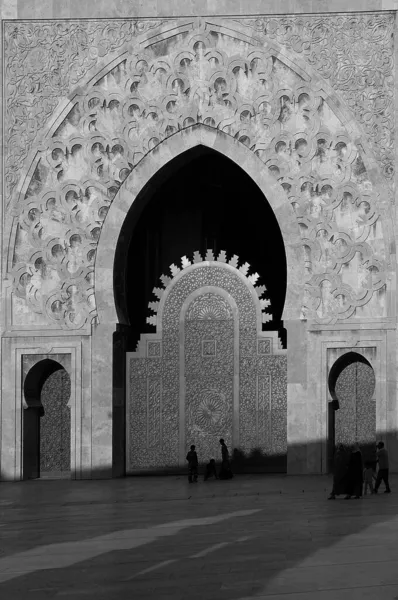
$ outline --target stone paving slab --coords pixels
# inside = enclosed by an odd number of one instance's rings
[[[125,598],[167,600],[191,599],[244,600],[251,598],[273,600],[398,599],[398,494],[398,476],[392,476],[392,495],[365,496],[362,500],[326,500],[332,481],[327,477],[245,476],[225,482],[211,481],[189,485],[184,477],[133,478],[109,481],[40,481],[0,484],[0,598],[5,600],[61,598],[106,599]]]

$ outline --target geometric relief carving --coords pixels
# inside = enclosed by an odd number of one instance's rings
[[[157,449],[161,447],[161,379],[148,379],[147,422],[147,445],[148,449]]]
[[[225,252],[221,252],[217,261],[208,251],[206,258],[210,265],[196,252],[192,263],[184,256],[181,270],[172,264],[172,278],[161,277],[164,288],[157,288],[154,292],[163,302],[149,307],[155,312],[153,324],[161,323],[161,330],[155,333],[162,340],[140,342],[136,358],[130,361],[130,383],[138,389],[132,395],[137,413],[145,413],[145,442],[141,447],[135,443],[133,431],[137,419],[131,410],[130,432],[134,451],[130,453],[130,468],[181,464],[185,457],[180,450],[194,443],[201,461],[219,457],[219,438],[224,437],[231,448],[239,447],[246,451],[259,447],[269,454],[286,450],[286,355],[271,355],[271,338],[259,339],[262,320],[260,316],[266,307],[260,303],[266,290],[264,285],[254,285],[258,279],[248,274],[249,264],[239,269],[239,259],[235,256],[228,261]],[[154,357],[142,359],[140,352],[149,354],[150,344],[161,344],[161,356],[157,349]],[[143,381],[147,382],[144,408],[137,405],[137,398],[142,397],[141,387]],[[181,410],[185,413],[185,421],[181,422]],[[240,420],[233,421],[237,410]],[[194,297],[187,306],[187,299],[190,295]],[[239,370],[235,370],[239,359]]]
[[[258,353],[259,355],[270,354],[271,352],[271,343],[272,343],[271,339],[260,339],[262,340],[258,340],[257,345],[258,343]]]
[[[150,357],[160,357],[161,355],[161,343],[159,342],[154,342],[148,341],[147,346],[147,356]]]
[[[306,294],[302,308],[303,318],[331,323],[371,311],[373,316],[384,316],[383,300],[386,286],[387,253],[380,215],[388,219],[384,187],[367,171],[364,146],[352,139],[343,119],[323,88],[322,76],[329,79],[344,94],[377,146],[385,174],[390,177],[393,163],[392,58],[391,31],[393,20],[390,14],[383,19],[361,17],[357,30],[351,30],[351,16],[323,17],[320,26],[318,17],[294,18],[288,28],[279,20],[248,20],[247,25],[259,27],[265,38],[243,43],[238,31],[227,37],[205,20],[171,46],[163,35],[161,43],[135,54],[131,42],[138,31],[132,21],[116,21],[111,36],[101,22],[87,25],[91,33],[81,30],[84,43],[76,32],[70,37],[57,23],[38,26],[6,24],[6,122],[11,124],[7,143],[6,182],[16,191],[12,211],[18,226],[15,247],[11,249],[13,294],[25,300],[30,310],[67,329],[77,329],[97,316],[94,283],[94,265],[99,236],[110,206],[124,181],[145,155],[173,134],[200,122],[247,146],[259,159],[285,195],[289,210],[296,215],[304,257]],[[57,96],[73,98],[73,107],[54,132],[41,140],[36,169],[29,163],[24,170],[19,162],[39,131],[56,104]],[[78,83],[86,69],[96,66],[98,51],[102,55],[119,48],[122,58],[88,86],[75,93],[67,86]],[[295,69],[295,60],[285,59],[277,41],[308,58],[308,72],[303,80],[303,67]],[[25,193],[19,195],[16,176],[32,169]],[[51,65],[62,66],[65,77],[48,77]],[[339,51],[336,62],[329,54],[330,47]],[[298,27],[305,40],[290,33]],[[150,28],[161,23],[147,21],[142,27]],[[61,36],[62,57],[55,41]],[[55,95],[51,89],[51,81],[58,82]],[[321,69],[315,77],[311,64]],[[181,269],[172,265],[172,277]],[[348,67],[344,61],[349,54],[351,62]],[[30,89],[35,89],[33,105],[31,97]]]
[[[267,453],[272,449],[271,430],[271,381],[269,376],[265,376],[258,376],[257,393],[258,410],[257,429],[257,440],[258,447],[265,448]]]
[[[191,304],[187,312],[186,317],[187,320],[193,320],[197,319],[204,320],[215,320],[213,319],[223,320],[232,318],[232,311],[227,301],[219,295],[213,293],[209,293],[198,296]]]
[[[202,340],[202,356],[216,356],[216,340]]]
[[[225,395],[214,389],[203,389],[200,394],[200,398],[194,412],[194,418],[196,426],[203,432],[217,434],[223,426],[223,421],[225,421],[226,411],[226,402]]]
[[[188,307],[184,325],[184,347],[180,350],[183,354],[185,369],[185,404],[187,413],[185,436],[187,445],[189,440],[194,440],[202,457],[211,458],[219,455],[218,440],[221,436],[232,442],[232,416],[234,361],[234,337],[233,314],[229,303],[215,291],[201,294],[192,301]],[[196,286],[200,287],[200,270],[196,268]]]
[[[232,415],[233,393],[233,378],[219,378],[211,377],[204,381],[200,378],[187,378],[185,399],[186,405],[186,415],[185,432],[180,432],[185,439],[186,446],[195,443],[202,460],[213,458],[219,459],[219,438],[223,436],[232,443]]]

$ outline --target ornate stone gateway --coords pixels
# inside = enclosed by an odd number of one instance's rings
[[[158,302],[150,302],[150,307],[156,314],[148,318],[148,322],[156,326],[156,333],[142,335],[136,353],[128,353],[127,450],[127,472],[143,469],[184,465],[187,447],[194,442],[201,462],[219,455],[219,438],[224,437],[230,448],[239,448],[247,454],[256,448],[269,457],[286,453],[286,351],[280,348],[277,332],[261,332],[261,324],[273,318],[266,311],[270,301],[262,298],[266,286],[255,286],[259,274],[248,275],[250,266],[246,263],[239,267],[238,257],[234,256],[228,261],[223,250],[216,259],[209,250],[204,260],[196,251],[193,263],[183,256],[181,269],[174,265],[170,268],[172,277],[162,276],[163,288],[154,289]]]

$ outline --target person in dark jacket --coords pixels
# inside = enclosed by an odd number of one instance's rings
[[[343,444],[338,444],[334,457],[333,470],[333,486],[332,491],[328,499],[335,499],[337,495],[347,494],[346,486],[347,482],[346,475],[347,477],[348,457],[346,451]]]
[[[355,499],[359,499],[362,495],[363,483],[363,467],[362,454],[358,443],[356,443],[353,448],[349,462],[347,473],[347,494],[344,499],[350,499],[353,495]]]
[[[198,459],[197,454],[195,450],[195,445],[191,445],[190,450],[187,455],[186,459],[188,462],[188,466],[189,470],[188,479],[189,483],[197,483],[198,477]]]
[[[204,481],[206,481],[210,476],[211,478],[214,474],[215,479],[219,479],[218,475],[217,474],[215,459],[211,459],[207,465],[206,466],[206,472],[204,477]]]
[[[389,482],[389,464],[388,453],[384,446],[384,443],[380,441],[377,445],[377,456],[378,470],[376,482],[375,486],[374,491],[377,495],[379,487],[383,480],[386,488],[384,493],[391,493]]]
[[[222,462],[219,477],[221,479],[229,479],[233,477],[233,475],[230,464],[229,453],[228,448],[225,443],[224,439],[221,438],[220,440],[222,456]]]

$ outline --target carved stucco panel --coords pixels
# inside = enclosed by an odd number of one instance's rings
[[[271,354],[273,333],[267,338],[260,338],[262,321],[267,321],[265,310],[270,304],[263,298],[265,286],[255,285],[259,276],[249,275],[249,264],[240,269],[238,256],[227,261],[226,253],[222,251],[219,263],[212,254],[210,262],[199,261],[200,255],[196,253],[196,263],[192,263],[184,256],[184,268],[180,270],[173,266],[174,278],[161,277],[164,288],[154,288],[160,303],[149,303],[149,307],[158,314],[147,319],[158,327],[156,333],[138,343],[137,358],[130,360],[129,369],[135,373],[130,376],[130,469],[146,468],[184,464],[185,452],[191,443],[195,444],[201,461],[219,457],[219,438],[223,436],[229,446],[241,448],[247,453],[256,448],[269,456],[286,452],[287,385],[285,352],[278,355]],[[162,357],[140,358],[140,353],[148,353],[149,344],[162,344]],[[214,352],[203,353],[203,342],[213,343]],[[157,443],[158,455],[154,450]]]
[[[260,17],[253,19],[240,19],[239,22],[248,26],[285,47],[304,57],[337,92],[342,96],[365,131],[375,156],[386,179],[393,185],[395,159],[394,154],[394,40],[395,12],[385,13],[268,17]]]
[[[66,329],[75,329],[96,318],[94,267],[98,240],[110,205],[124,182],[140,159],[173,133],[197,123],[216,128],[249,147],[280,184],[297,219],[306,256],[307,280],[302,316],[323,323],[333,323],[357,315],[386,316],[384,302],[388,256],[383,228],[388,216],[384,209],[387,191],[375,184],[365,166],[363,147],[354,143],[340,118],[335,114],[320,80],[286,60],[272,39],[306,58],[341,93],[353,92],[363,110],[359,114],[387,177],[391,169],[392,16],[374,17],[329,17],[286,20],[262,19],[245,23],[266,33],[262,43],[254,38],[250,46],[206,23],[173,41],[152,46],[137,54],[132,47],[92,85],[72,96],[74,105],[53,133],[41,140],[39,159],[26,190],[14,199],[13,212],[16,222],[12,272],[14,294],[35,313]],[[6,175],[12,188],[16,184],[14,165],[19,173],[26,153],[36,139],[38,129],[53,110],[55,100],[99,62],[97,58],[124,46],[136,35],[137,23],[115,21],[112,26],[92,22],[87,31],[73,23],[66,25],[6,24],[6,116],[10,124]],[[145,22],[145,27],[156,27],[160,22]],[[58,76],[69,68],[66,78]],[[371,309],[366,306],[376,297]]]

